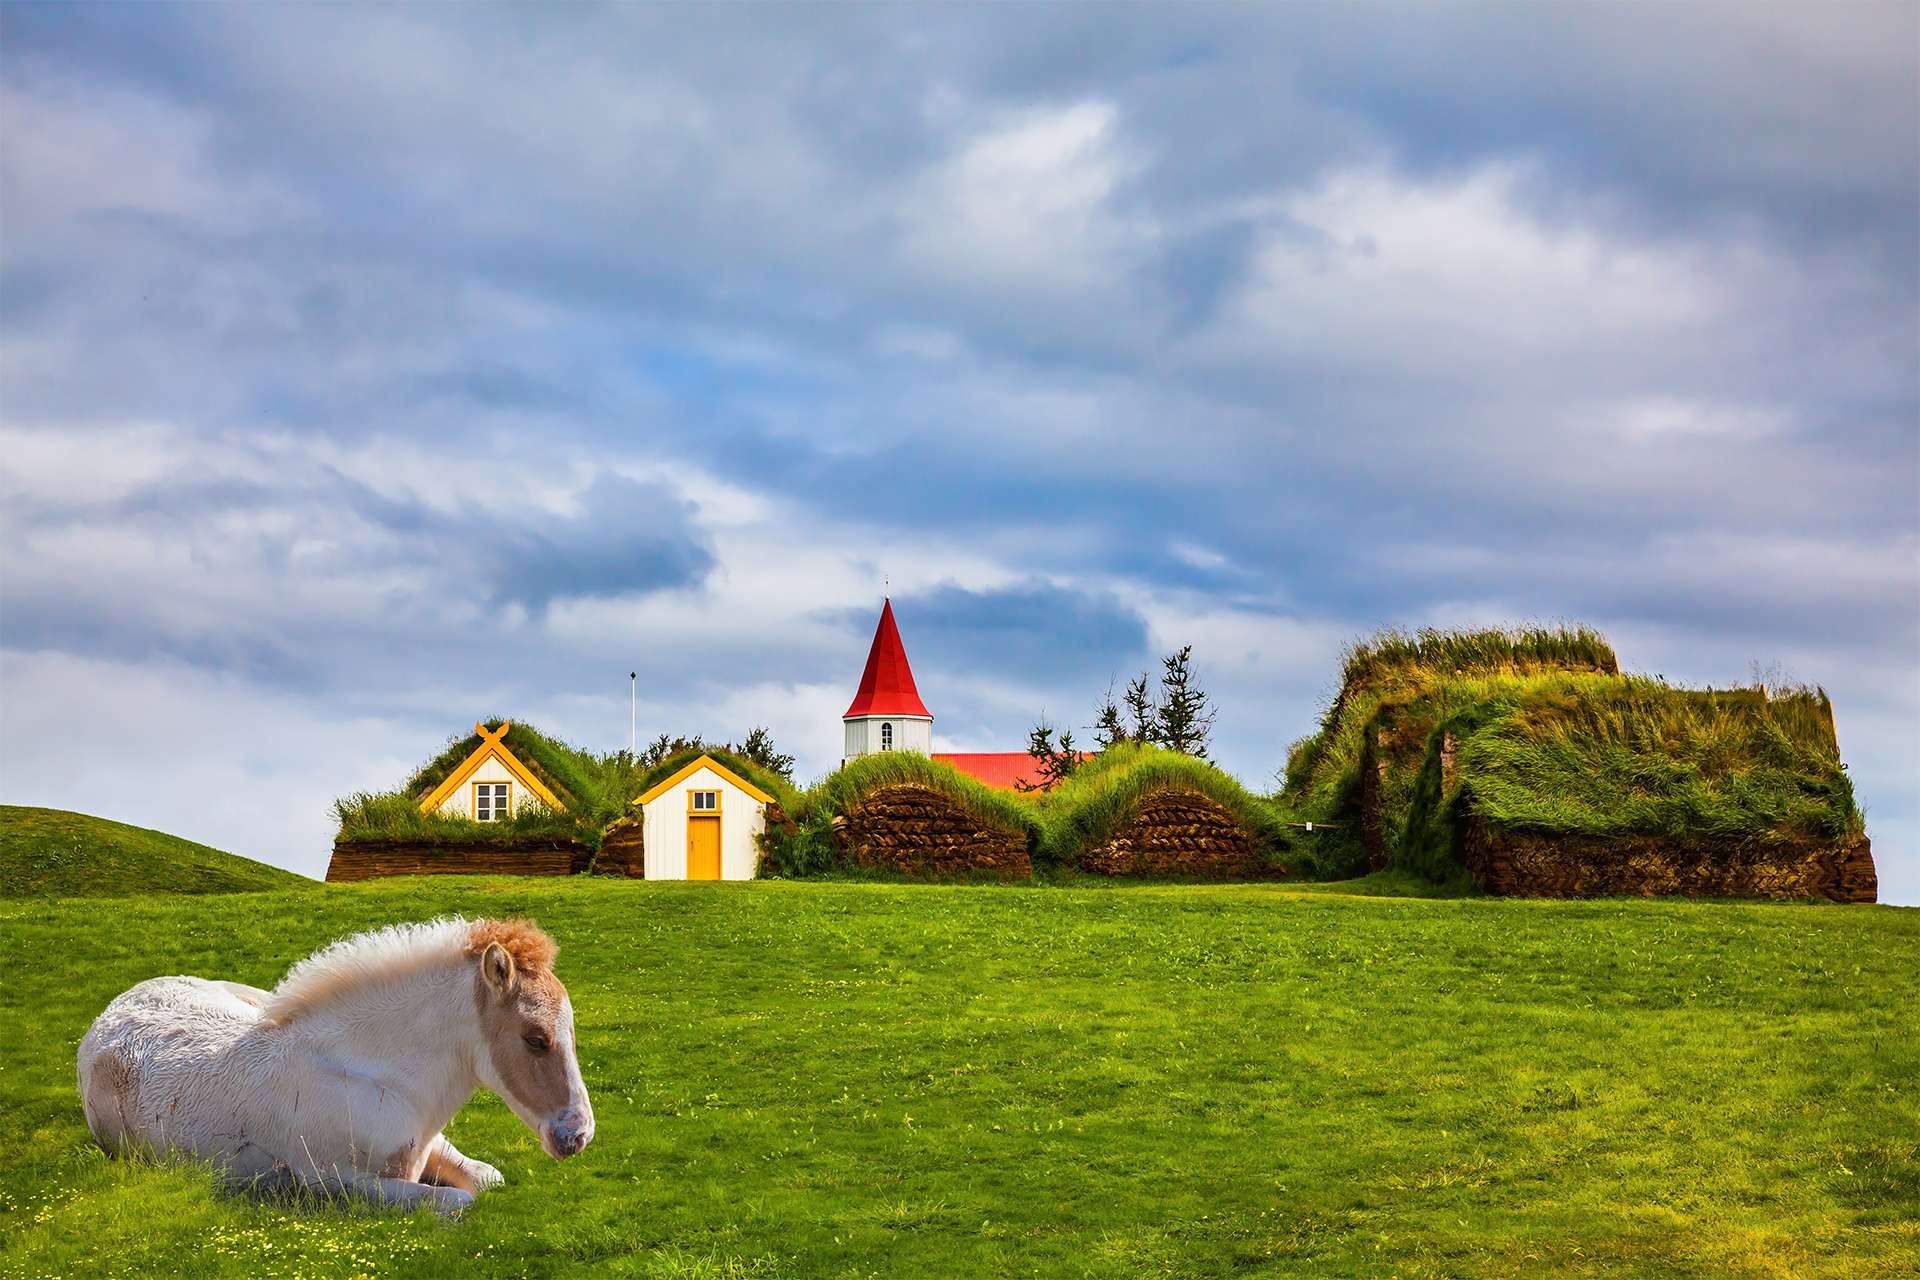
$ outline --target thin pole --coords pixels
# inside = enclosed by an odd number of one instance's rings
[[[637,671],[630,671],[630,728],[629,757],[630,761],[635,758],[637,745],[635,737],[637,694]]]

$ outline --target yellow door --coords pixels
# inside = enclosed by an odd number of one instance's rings
[[[688,817],[688,843],[687,878],[691,880],[717,880],[721,878],[721,859],[720,820],[718,816],[706,817]]]

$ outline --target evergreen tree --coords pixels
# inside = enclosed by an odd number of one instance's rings
[[[1191,644],[1164,658],[1160,698],[1153,738],[1166,748],[1203,759],[1207,759],[1207,747],[1214,716],[1208,697],[1197,685],[1191,669]]]
[[[1149,693],[1149,673],[1143,672],[1138,678],[1129,683],[1125,695],[1125,703],[1132,721],[1130,739],[1141,743],[1154,740],[1158,716]]]
[[[1079,761],[1071,729],[1060,733],[1057,749],[1054,743],[1054,728],[1043,719],[1029,734],[1029,754],[1038,764],[1038,781],[1017,780],[1016,788],[1021,791],[1046,791],[1072,775]]]
[[[792,755],[778,752],[773,743],[768,729],[763,726],[754,726],[738,749],[737,754],[791,781],[795,759]]]
[[[685,749],[704,746],[698,740],[668,735],[664,733],[640,750],[638,766],[643,769],[651,768],[667,758]]]
[[[1111,680],[1103,703],[1097,715],[1095,727],[1096,739],[1100,751],[1129,740],[1129,735],[1121,717],[1121,713],[1114,700]]]

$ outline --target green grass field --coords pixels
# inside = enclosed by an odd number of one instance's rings
[[[1338,886],[934,887],[836,883],[662,884],[437,878],[216,897],[0,902],[9,973],[0,987],[0,1274],[10,1275],[1285,1276],[1905,1277],[1920,1265],[1919,911],[1877,907],[1358,896]],[[478,1098],[451,1126],[458,1145],[509,1175],[459,1223],[253,1204],[219,1195],[203,1171],[108,1161],[87,1138],[72,1076],[76,1041],[111,995],[154,973],[192,972],[270,986],[293,959],[350,930],[447,911],[533,914],[559,938],[599,1124],[597,1142],[575,1161],[553,1163],[496,1098]]]
[[[89,895],[101,897],[151,893],[178,894],[224,893],[286,888],[311,882],[293,873],[160,832],[64,810],[0,805],[0,897]]]

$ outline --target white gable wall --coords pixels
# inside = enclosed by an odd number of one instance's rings
[[[509,782],[509,809],[517,814],[523,802],[530,800],[538,802],[539,798],[508,770],[496,754],[490,753],[475,770],[456,787],[437,808],[436,812],[447,816],[472,817],[473,785],[477,782]]]
[[[762,803],[709,768],[703,766],[643,807],[645,879],[652,880],[682,880],[687,878],[688,792],[696,790],[717,790],[720,794],[721,842],[721,877],[725,880],[751,880],[757,872],[758,847],[754,838],[764,830],[765,816]]]
[[[893,750],[909,750],[925,755],[931,754],[931,717],[862,716],[844,720],[845,734],[845,760],[882,751],[882,724],[893,725]]]

